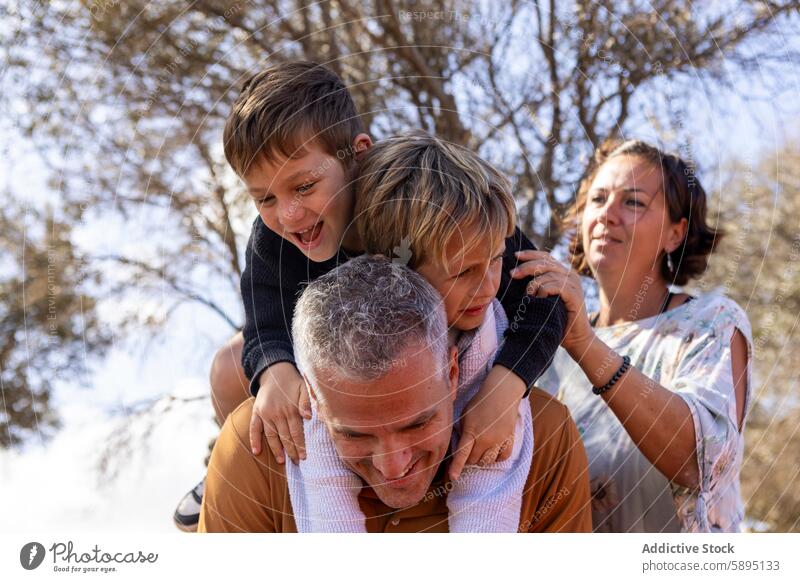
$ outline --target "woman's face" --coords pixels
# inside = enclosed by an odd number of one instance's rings
[[[638,156],[622,155],[605,162],[596,175],[589,189],[581,223],[581,233],[585,255],[590,268],[596,276],[611,273],[635,277],[640,280],[649,273],[654,273],[654,277],[659,278],[662,253],[666,251],[672,252],[679,247],[685,235],[687,222],[685,218],[673,225],[670,220],[664,194],[661,169]]]

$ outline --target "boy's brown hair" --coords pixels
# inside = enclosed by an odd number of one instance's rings
[[[225,156],[231,166],[240,177],[244,177],[253,163],[264,157],[270,160],[276,156],[293,157],[302,152],[304,144],[315,140],[329,155],[336,156],[345,166],[353,159],[352,144],[356,136],[365,131],[349,91],[340,78],[329,68],[312,62],[294,61],[272,66],[250,77],[245,83],[228,116],[223,135]]]
[[[355,180],[355,224],[367,253],[400,256],[413,269],[430,260],[439,265],[445,265],[445,248],[453,236],[463,236],[464,253],[501,236],[505,239],[515,231],[516,209],[509,181],[491,165],[469,150],[446,142],[419,129],[378,142],[368,150],[358,164],[358,174]]]

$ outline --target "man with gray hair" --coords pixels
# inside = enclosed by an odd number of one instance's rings
[[[420,275],[385,258],[361,256],[311,283],[298,301],[293,324],[296,357],[317,412],[333,442],[337,456],[352,473],[368,531],[420,532],[448,530],[448,510],[444,501],[453,484],[444,477],[454,423],[454,405],[459,374],[458,349],[450,345],[442,296]],[[297,522],[308,510],[300,471],[277,463],[267,451],[253,456],[248,445],[248,426],[253,399],[242,404],[227,420],[211,457],[199,527],[200,532],[298,532]],[[576,428],[564,406],[536,389],[530,396],[534,419],[534,453],[524,491],[518,532],[589,531],[591,527],[586,457]]]

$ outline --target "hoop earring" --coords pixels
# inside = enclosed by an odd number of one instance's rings
[[[674,274],[674,266],[671,255],[668,251],[666,255],[667,261],[667,265],[668,269],[671,274]]]

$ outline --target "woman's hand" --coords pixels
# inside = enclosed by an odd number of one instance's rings
[[[700,483],[694,427],[689,406],[682,396],[648,378],[632,366],[611,389],[600,396],[613,412],[644,456],[669,480],[679,485],[695,489]],[[582,284],[577,273],[555,260],[547,252],[533,251],[517,252],[518,259],[525,262],[511,272],[513,278],[535,277],[527,291],[538,297],[559,295],[565,304],[568,315],[567,329],[562,345],[581,368],[592,386],[604,386],[622,363],[622,357],[596,336],[586,314]]]
[[[578,360],[595,338],[595,333],[589,321],[585,306],[583,288],[578,274],[552,257],[549,253],[542,251],[527,250],[517,252],[516,255],[521,264],[511,271],[511,276],[516,279],[534,277],[528,287],[528,293],[534,297],[560,296],[565,305],[568,317],[565,336],[561,344],[574,360]]]

